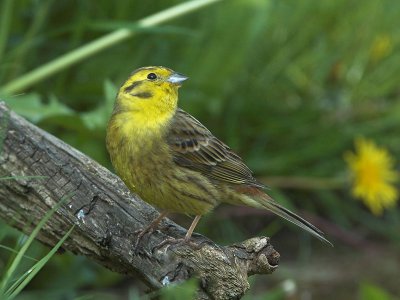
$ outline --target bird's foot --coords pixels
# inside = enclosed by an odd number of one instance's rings
[[[138,254],[139,246],[140,243],[144,235],[153,233],[158,226],[158,225],[164,217],[166,217],[168,213],[167,211],[164,211],[160,213],[160,214],[157,218],[153,220],[151,224],[144,228],[136,231],[135,230],[134,234],[137,235],[135,243],[133,249],[135,254]]]
[[[139,248],[139,246],[142,239],[146,234],[152,234],[155,230],[155,228],[150,226],[145,228],[137,230],[134,233],[135,236],[136,234],[136,239],[134,244],[133,247],[135,254],[138,254],[140,246]]]

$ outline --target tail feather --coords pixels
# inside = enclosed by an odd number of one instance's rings
[[[332,246],[334,245],[322,235],[325,235],[322,231],[310,223],[294,213],[275,202],[275,201],[271,199],[262,203],[262,206],[277,215],[298,226],[311,234],[320,240]]]
[[[275,214],[298,226],[304,230],[310,233],[315,237],[324,242],[332,246],[334,245],[322,235],[325,234],[319,229],[310,223],[288,209],[282,206],[275,201],[269,196],[263,192],[258,189],[252,188],[253,189],[241,190],[241,192],[247,195],[246,199],[241,200],[246,204],[254,207],[263,208],[269,210]]]

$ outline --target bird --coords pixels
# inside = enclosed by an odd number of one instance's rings
[[[107,126],[106,145],[112,164],[117,174],[131,191],[140,196],[143,200],[157,208],[160,212],[159,216],[148,226],[141,231],[140,236],[157,228],[162,219],[173,213],[178,213],[195,216],[183,240],[189,241],[196,226],[202,216],[210,212],[220,203],[248,206],[268,210],[305,230],[323,242],[331,244],[324,236],[322,231],[301,217],[281,205],[266,193],[266,187],[255,179],[251,170],[233,150],[209,131],[201,122],[178,106],[178,90],[188,77],[169,68],[160,66],[150,66],[136,69],[122,85],[117,94],[112,113]]]

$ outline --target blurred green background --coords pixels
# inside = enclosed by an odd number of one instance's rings
[[[399,208],[395,206],[379,216],[373,215],[364,204],[352,197],[348,168],[343,158],[344,152],[353,150],[355,138],[362,136],[372,140],[399,161],[400,153],[400,2],[394,0],[338,1],[303,1],[231,0],[221,1],[150,27],[139,26],[135,21],[186,1],[133,1],[1,0],[0,5],[0,96],[16,112],[90,156],[111,169],[104,143],[105,128],[118,87],[135,68],[151,65],[166,66],[191,77],[180,91],[180,106],[195,116],[215,134],[240,154],[259,179],[271,187],[271,194],[290,209],[294,209],[323,230],[336,247],[331,248],[267,212],[242,207],[222,206],[203,219],[196,230],[219,243],[228,244],[258,235],[271,236],[273,245],[281,254],[281,265],[273,275],[251,277],[252,287],[244,299],[400,299],[400,215]],[[53,258],[17,299],[147,299],[145,287],[136,280],[113,273],[85,259],[67,253]],[[106,49],[100,49],[74,64],[70,62],[53,74],[45,71],[43,77],[34,74],[29,82],[24,75],[95,40],[121,28],[133,31],[132,37],[113,43]],[[0,244],[16,249],[21,242],[21,234],[1,222]],[[162,299],[187,299],[195,287],[195,282],[162,291]],[[29,255],[39,259],[50,250],[37,243],[30,250]],[[5,270],[12,253],[0,248],[0,274]],[[188,226],[191,220],[183,215],[173,219],[184,226]],[[73,60],[80,56],[72,53]]]

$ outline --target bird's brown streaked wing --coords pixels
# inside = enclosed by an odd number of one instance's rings
[[[246,184],[251,186],[264,187],[262,184],[258,183],[252,175],[251,171],[243,162],[240,157],[236,154],[226,145],[218,139],[203,125],[191,115],[180,109],[178,109],[171,123],[167,136],[167,141],[173,153],[175,162],[179,165],[201,173],[210,179],[222,181],[233,184]]]

